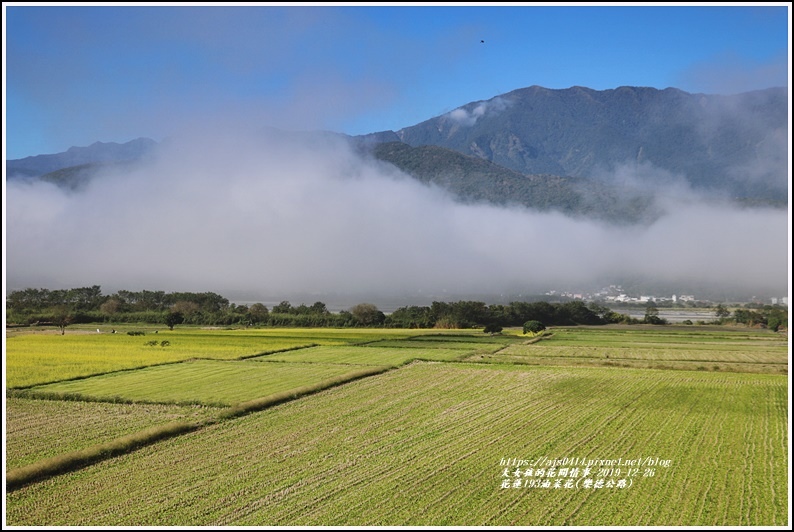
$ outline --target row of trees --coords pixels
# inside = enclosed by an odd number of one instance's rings
[[[505,327],[523,326],[528,321],[537,321],[547,325],[600,325],[610,323],[638,323],[639,321],[622,314],[615,313],[608,308],[593,303],[587,304],[581,301],[575,301],[563,303],[537,302],[512,302],[506,305],[498,304],[489,306],[480,301],[460,301],[456,302],[433,302],[430,307],[409,306],[395,310],[388,318],[389,325],[393,327],[416,328],[466,328],[490,325]]]
[[[664,324],[665,320],[658,316],[658,309],[652,305],[647,306],[644,319],[635,319],[593,302],[572,301],[563,303],[540,302],[515,302],[491,305],[478,301],[434,302],[429,306],[404,306],[387,316],[373,304],[361,303],[341,312],[331,312],[323,302],[293,306],[289,301],[283,301],[269,309],[264,304],[238,305],[215,293],[145,291],[135,292],[123,290],[111,295],[103,295],[99,286],[63,290],[29,289],[11,292],[6,299],[7,323],[20,325],[49,323],[63,328],[72,323],[142,323],[165,324],[170,327],[181,324],[225,326],[358,327],[429,328],[462,328],[487,327],[492,331],[502,327],[521,327],[531,320],[545,325],[600,325],[612,323],[634,324],[639,323]],[[732,321],[749,325],[761,324],[775,329],[788,321],[787,310],[779,307],[754,309],[735,309]],[[730,322],[731,312],[719,305],[716,310],[718,321]]]
[[[180,324],[208,325],[285,326],[326,326],[330,327],[371,326],[410,328],[466,328],[487,326],[522,326],[526,321],[535,320],[548,325],[600,324],[632,321],[628,317],[592,303],[587,305],[579,301],[563,303],[533,302],[515,302],[508,305],[488,305],[479,301],[434,302],[429,306],[403,306],[387,316],[374,305],[362,303],[336,313],[330,312],[324,302],[294,306],[286,300],[268,309],[264,304],[238,305],[215,293],[144,291],[137,292],[122,290],[110,295],[103,295],[99,285],[90,287],[56,290],[30,288],[11,292],[6,299],[7,323],[20,325],[50,323],[63,327],[72,323],[150,323],[165,324],[171,327]]]
[[[788,325],[788,312],[787,308],[769,305],[749,305],[742,308],[737,308],[732,312],[722,304],[718,304],[715,310],[718,323],[723,324],[731,323],[742,324],[752,327],[757,326],[764,326],[774,331],[778,331],[779,327]]]
[[[122,290],[110,295],[103,295],[99,286],[58,290],[28,288],[11,292],[6,299],[7,323],[14,325],[47,324],[56,325],[63,329],[70,324],[81,323],[142,323],[165,324],[171,328],[179,324],[226,326],[238,325],[253,326],[257,325],[323,327],[384,326],[387,317],[372,304],[362,303],[346,311],[331,314],[325,303],[317,302],[310,306],[304,305],[293,306],[289,301],[283,301],[270,310],[260,302],[250,305],[236,305],[224,297],[212,292],[196,293],[192,292],[134,291]]]
[[[137,292],[122,290],[108,296],[103,295],[99,284],[89,287],[55,290],[30,288],[11,292],[6,299],[7,312],[34,313],[60,306],[66,306],[78,312],[101,312],[108,315],[120,313],[157,312],[169,310],[176,304],[187,305],[204,312],[220,312],[230,308],[230,302],[224,297],[211,292],[199,293],[187,292],[141,291]]]

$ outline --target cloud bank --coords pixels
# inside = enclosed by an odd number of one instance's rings
[[[584,285],[627,276],[673,287],[706,284],[781,295],[788,292],[788,219],[785,211],[766,209],[740,210],[721,203],[667,202],[667,214],[650,226],[618,228],[553,213],[539,213],[524,209],[455,203],[444,191],[417,182],[392,167],[361,156],[334,136],[316,137],[309,142],[285,135],[245,135],[217,131],[210,137],[186,137],[166,145],[156,160],[128,172],[100,174],[83,192],[67,192],[47,183],[8,182],[7,187],[7,289],[30,287],[65,288],[100,284],[106,294],[118,290],[208,291],[286,298],[293,294],[336,294],[351,298],[433,296],[464,294],[538,293],[546,289]]]

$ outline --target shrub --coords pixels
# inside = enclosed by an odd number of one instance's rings
[[[531,320],[524,323],[523,329],[523,333],[526,334],[529,332],[536,334],[546,329],[544,324],[536,320]]]
[[[482,332],[487,333],[494,334],[502,332],[503,328],[499,325],[495,324],[487,324]]]

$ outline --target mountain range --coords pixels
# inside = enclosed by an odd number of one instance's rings
[[[31,156],[19,159],[5,161],[8,178],[31,177],[40,177],[46,174],[67,168],[84,166],[99,163],[113,163],[121,161],[134,161],[139,160],[151,154],[159,146],[156,141],[146,138],[139,138],[123,144],[112,142],[107,143],[97,142],[87,147],[72,147],[63,153]]]
[[[622,87],[600,91],[579,87],[558,90],[532,86],[459,107],[452,111],[398,131],[385,131],[352,137],[340,134],[362,153],[392,165],[420,181],[445,188],[460,201],[523,206],[539,210],[557,210],[570,215],[598,218],[622,224],[653,220],[658,214],[651,192],[683,184],[697,194],[731,199],[743,204],[786,207],[788,199],[788,89],[774,88],[733,95],[692,94],[673,88]],[[8,178],[46,179],[76,190],[106,165],[125,165],[152,155],[160,145],[151,139],[140,138],[124,144],[98,142],[86,147],[72,147],[66,152],[5,161]]]

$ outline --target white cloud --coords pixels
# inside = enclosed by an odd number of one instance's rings
[[[649,227],[617,228],[551,213],[542,214],[524,209],[454,203],[443,191],[423,185],[375,161],[361,159],[344,144],[330,139],[304,146],[284,139],[245,137],[216,132],[214,138],[195,138],[172,144],[157,162],[126,174],[100,175],[84,193],[66,193],[46,184],[8,184],[7,241],[7,282],[10,290],[29,286],[70,287],[100,284],[105,289],[145,289],[264,293],[278,296],[294,293],[373,294],[385,297],[418,293],[498,293],[517,289],[527,293],[565,284],[594,282],[607,276],[628,274],[672,283],[713,281],[733,286],[784,291],[787,286],[787,213],[774,210],[738,210],[725,205],[696,202],[668,204],[667,214]]]
[[[475,105],[470,111],[463,107],[451,111],[447,115],[451,120],[460,125],[467,126],[471,126],[475,124],[479,118],[485,116],[486,112],[493,113],[497,113],[502,111],[508,107],[509,102],[503,98],[498,97],[491,100],[480,102]]]

